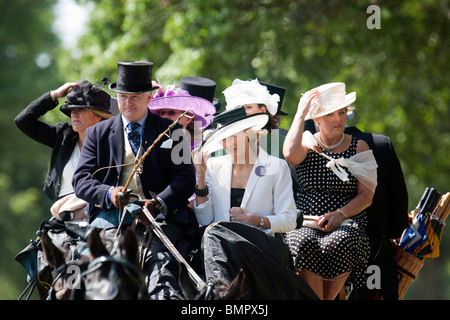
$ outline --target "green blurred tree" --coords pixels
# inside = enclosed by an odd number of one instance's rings
[[[34,99],[57,83],[57,71],[52,51],[58,43],[50,28],[53,18],[51,9],[55,1],[34,1],[30,0],[16,1],[0,0],[0,10],[2,14],[0,33],[0,106],[0,134],[2,141],[0,145],[0,198],[2,218],[0,224],[0,299],[17,299],[21,290],[26,287],[26,271],[14,260],[14,256],[28,244],[28,240],[36,237],[35,233],[41,221],[49,216],[49,203],[41,191],[50,156],[50,150],[42,146],[23,135],[14,125],[14,117]]]

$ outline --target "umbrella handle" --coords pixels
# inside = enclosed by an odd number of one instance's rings
[[[436,197],[436,196],[440,197],[440,193],[435,190],[437,189],[431,188],[429,193],[421,210],[422,214],[425,214],[432,211],[433,203],[435,203]]]
[[[417,208],[419,212],[420,210],[423,206],[430,192],[430,188],[427,187],[424,192],[416,208],[416,210]]]

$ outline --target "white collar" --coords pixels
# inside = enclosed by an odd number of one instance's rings
[[[146,119],[148,115],[148,110],[147,112],[143,118],[142,118],[138,121],[136,122],[140,124],[143,129],[145,126]],[[121,115],[122,119],[124,128],[128,127],[126,126],[132,121],[129,121],[123,114]]]

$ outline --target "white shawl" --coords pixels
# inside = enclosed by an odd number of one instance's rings
[[[347,167],[353,176],[354,176],[373,192],[374,192],[377,184],[377,164],[371,149],[363,152],[358,153],[347,159],[342,157],[337,159],[335,159],[323,153],[318,153],[328,159],[330,161],[325,165],[334,172],[341,180],[345,182],[349,181],[347,172],[341,166]],[[318,146],[318,144],[311,132],[306,130],[303,134],[302,144],[308,148],[314,150],[314,146]]]

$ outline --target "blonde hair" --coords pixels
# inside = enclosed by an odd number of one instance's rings
[[[102,120],[105,120],[113,117],[115,116],[107,112],[101,111],[95,109],[91,109],[93,113],[102,118]]]

